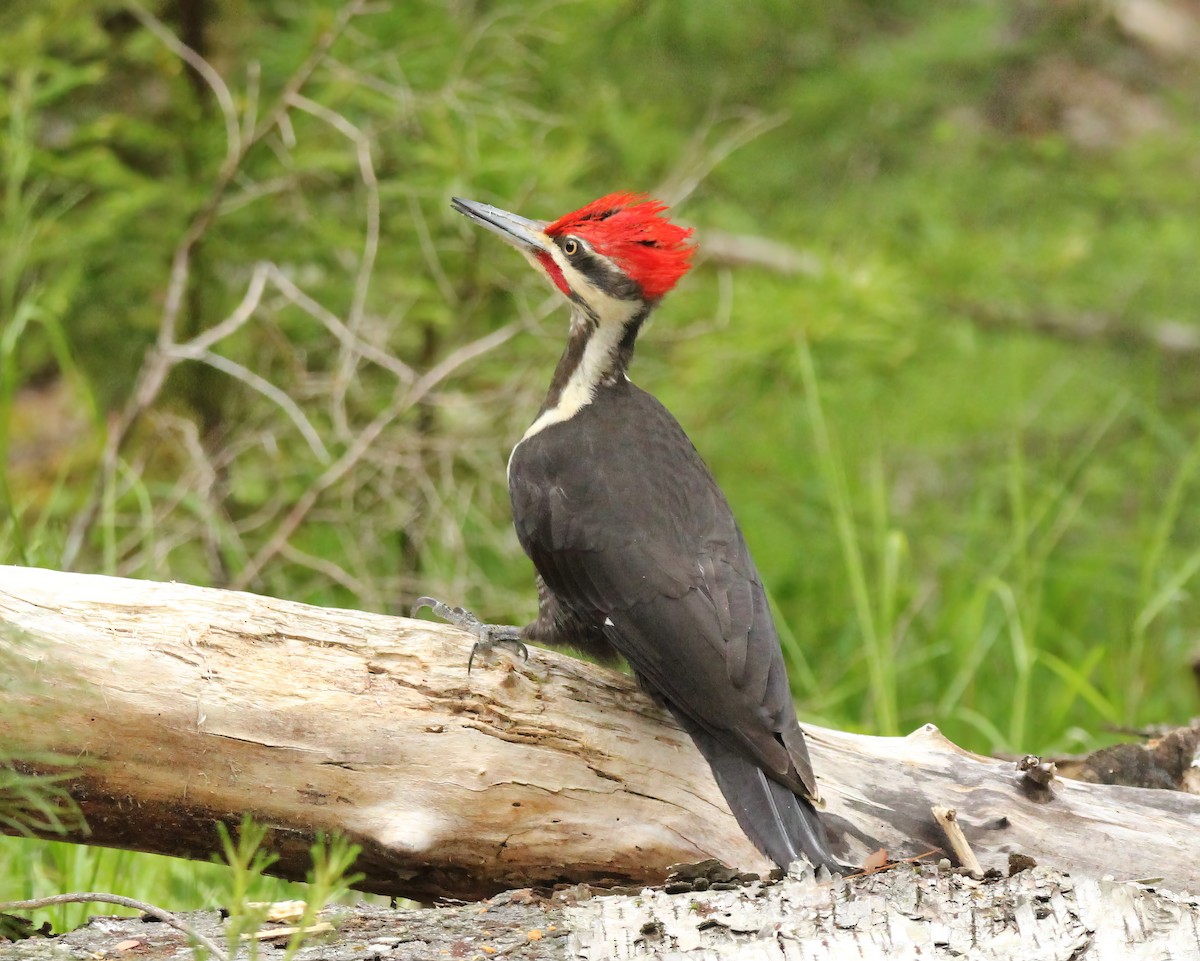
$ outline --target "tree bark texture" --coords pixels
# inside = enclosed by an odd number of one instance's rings
[[[641,959],[654,957],[799,961],[969,958],[973,961],[1126,961],[1200,958],[1200,902],[1195,897],[1175,895],[1124,882],[1071,877],[1042,867],[1007,878],[979,882],[963,876],[904,866],[874,875],[820,884],[807,880],[726,892],[713,891],[682,896],[647,890],[638,898],[595,898],[574,909],[568,922],[581,959]]]
[[[336,929],[300,948],[295,961],[427,961],[431,958],[458,958],[479,961],[497,957],[544,961],[566,957],[592,961],[849,961],[1136,961],[1190,961],[1200,956],[1200,901],[1130,882],[1079,878],[1041,867],[1007,878],[979,881],[925,867],[915,870],[907,865],[865,877],[818,882],[809,877],[732,889],[672,894],[648,889],[636,894],[594,896],[581,886],[547,899],[525,891],[508,892],[485,902],[406,911],[370,906],[328,909],[323,915]],[[110,918],[52,939],[33,938],[0,948],[0,961],[55,961],[121,957],[192,961],[194,956],[186,935],[161,923],[147,923],[137,918]],[[215,910],[182,916],[193,929],[218,944],[224,944],[226,923]],[[287,937],[274,935],[281,925],[263,924],[261,944],[283,945]]]
[[[744,871],[769,867],[740,832],[689,737],[625,675],[535,648],[525,664],[501,652],[466,674],[470,635],[430,622],[312,606],[237,592],[0,566],[0,664],[20,682],[0,683],[0,743],[66,755],[77,766],[70,790],[86,814],[91,834],[73,840],[203,859],[217,850],[216,820],[236,825],[245,810],[273,829],[268,843],[281,855],[274,872],[303,879],[309,844],[319,831],[343,833],[361,846],[362,890],[420,898],[479,898],[505,889],[582,882],[657,883],[670,863],[716,857]],[[943,845],[929,807],[951,806],[984,868],[1004,867],[1011,851],[1077,874],[1162,879],[1167,887],[1200,890],[1200,798],[1177,792],[1055,781],[1043,788],[1004,762],[965,753],[928,725],[905,738],[879,738],[806,726],[838,854],[854,864],[879,847],[898,858]]]

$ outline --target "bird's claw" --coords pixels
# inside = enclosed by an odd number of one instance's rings
[[[423,596],[418,598],[412,610],[414,616],[425,607],[431,609],[435,616],[475,635],[477,639],[468,658],[467,670],[470,675],[475,656],[481,652],[488,652],[496,646],[508,646],[526,662],[528,659],[528,649],[521,639],[521,629],[515,626],[487,624],[482,622],[474,613],[461,607],[452,606],[431,597]]]
[[[475,656],[479,651],[488,652],[496,646],[508,646],[517,654],[521,656],[523,661],[528,661],[528,647],[516,636],[489,636],[479,640],[474,644],[468,660],[467,672],[470,674]],[[501,625],[482,625],[483,628],[502,631],[507,630],[519,631],[519,629]]]

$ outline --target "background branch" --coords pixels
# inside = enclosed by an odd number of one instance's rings
[[[243,160],[286,115],[294,96],[298,94],[352,19],[361,12],[367,0],[351,0],[342,6],[330,27],[318,38],[310,55],[291,76],[279,96],[250,136],[241,137],[235,122],[229,132],[229,149],[207,198],[191,220],[174,253],[155,346],[148,351],[127,404],[110,423],[93,492],[73,520],[62,554],[62,567],[71,568],[98,513],[106,492],[114,483],[120,453],[140,417],[153,405],[177,359],[174,355],[178,322],[188,281],[193,250],[212,223]],[[192,64],[203,60],[170,33],[147,12],[135,7],[139,19],[150,24],[155,35],[168,41],[168,46]],[[216,71],[209,67],[200,73],[223,94],[218,97],[229,124],[228,91]]]

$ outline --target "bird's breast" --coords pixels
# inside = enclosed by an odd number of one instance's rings
[[[722,538],[733,525],[727,507],[709,472],[676,420],[656,399],[627,383],[598,391],[594,400],[569,419],[525,436],[512,451],[509,463],[509,486],[515,526],[527,552],[532,541],[551,552],[568,545],[583,549],[601,540],[608,545],[635,544],[649,539],[672,545],[682,556],[698,551],[713,533]]]

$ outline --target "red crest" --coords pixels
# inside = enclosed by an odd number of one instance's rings
[[[573,235],[586,240],[597,253],[609,258],[638,283],[647,299],[658,299],[668,292],[690,268],[695,247],[687,242],[693,231],[674,224],[664,216],[666,205],[643,194],[620,192],[600,198],[550,224],[545,231],[551,236]]]

